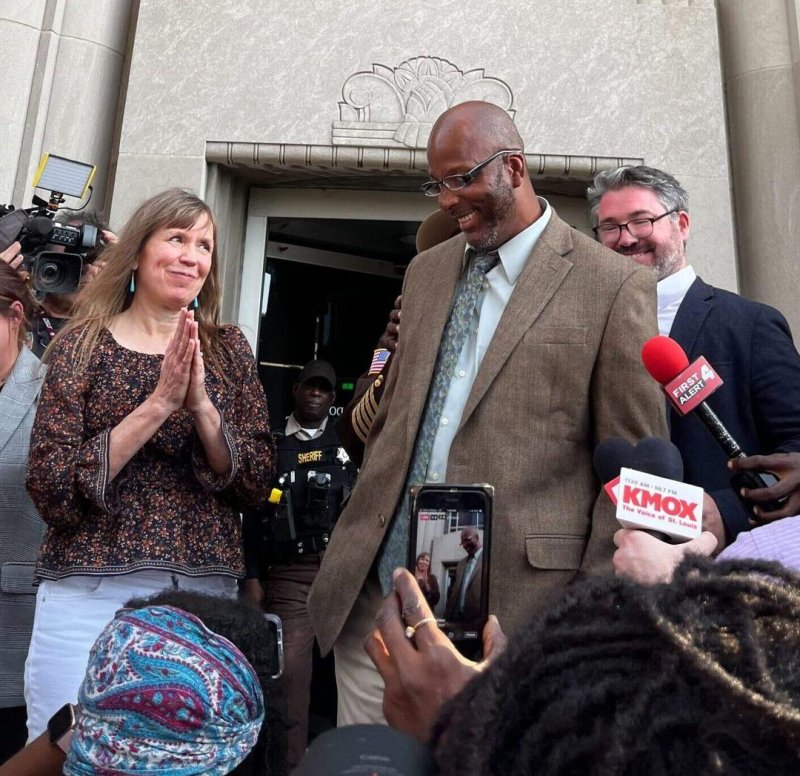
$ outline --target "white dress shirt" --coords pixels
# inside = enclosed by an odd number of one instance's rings
[[[552,211],[545,199],[538,198],[543,211],[541,216],[532,224],[497,249],[500,259],[497,265],[487,274],[479,295],[469,332],[461,351],[454,375],[449,386],[438,428],[434,438],[426,479],[430,483],[445,482],[450,447],[458,429],[465,406],[479,368],[517,281],[528,258],[549,221]],[[465,274],[462,273],[461,283],[465,282]]]
[[[286,423],[285,432],[286,437],[296,435],[298,440],[303,441],[309,441],[319,437],[324,433],[329,417],[329,416],[324,417],[318,428],[306,428],[302,427],[295,417],[293,412],[288,418]]]
[[[668,336],[670,332],[678,310],[686,294],[697,276],[693,268],[688,265],[680,270],[659,281],[657,287],[658,328],[661,335]]]

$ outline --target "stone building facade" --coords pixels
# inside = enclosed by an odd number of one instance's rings
[[[800,275],[795,246],[800,242],[800,0],[497,0],[493,3],[447,0],[368,3],[361,0],[282,2],[273,0],[4,0],[0,5],[0,54],[5,121],[0,124],[0,201],[28,204],[32,174],[45,151],[98,164],[92,206],[105,212],[117,228],[139,201],[167,185],[194,189],[213,205],[220,224],[226,316],[243,324],[255,342],[272,217],[419,221],[436,206],[416,192],[426,176],[425,144],[432,121],[449,105],[467,98],[491,99],[512,113],[523,137],[533,183],[575,227],[588,228],[582,194],[595,171],[628,161],[660,167],[675,174],[690,191],[693,228],[688,254],[706,280],[779,307],[800,331],[800,312],[794,298]]]

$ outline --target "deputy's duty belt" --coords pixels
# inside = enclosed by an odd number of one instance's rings
[[[272,542],[270,554],[276,558],[290,558],[307,554],[318,553],[324,551],[327,547],[329,539],[329,533],[325,532],[314,536],[298,538],[294,541]]]

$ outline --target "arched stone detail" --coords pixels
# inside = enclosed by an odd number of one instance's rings
[[[447,108],[471,100],[481,100],[498,105],[513,118],[513,94],[509,85],[500,79],[486,76],[482,68],[464,71],[444,58],[420,56],[405,61],[395,68],[374,63],[371,71],[356,72],[347,79],[342,90],[343,100],[339,102],[339,120],[333,122],[332,145],[425,148],[434,122]]]

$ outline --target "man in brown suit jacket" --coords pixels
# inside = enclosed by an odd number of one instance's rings
[[[461,531],[461,545],[467,555],[458,562],[453,583],[449,592],[445,612],[445,619],[449,622],[458,622],[465,623],[465,628],[473,621],[479,621],[481,613],[480,609],[482,588],[483,564],[481,559],[482,549],[482,539],[477,528],[473,526],[468,526]],[[461,607],[462,587],[466,586],[463,596],[464,600]]]
[[[630,439],[667,434],[663,398],[639,360],[642,344],[657,332],[654,276],[568,226],[532,188],[519,134],[505,111],[487,103],[473,102],[452,107],[439,118],[431,134],[427,155],[434,180],[425,186],[438,195],[440,208],[460,223],[461,234],[415,257],[404,278],[402,330],[387,378],[385,392],[369,433],[360,478],[334,532],[308,603],[323,654],[335,645],[341,724],[381,720],[382,682],[362,647],[383,600],[374,566],[401,499],[451,303],[471,260],[467,245],[480,251],[499,250],[501,264],[486,274],[485,295],[475,312],[479,326],[493,313],[497,317],[487,346],[481,350],[479,328],[477,365],[459,417],[449,417],[448,434],[454,431],[443,472],[427,470],[427,479],[457,483],[487,482],[495,487],[489,587],[490,606],[507,632],[512,632],[580,572],[611,570],[615,524],[613,505],[601,491],[592,467],[592,452],[597,443],[614,435]],[[453,376],[450,391],[464,391],[461,374]],[[503,285],[507,297],[499,303],[493,295]],[[414,613],[407,613],[408,625],[415,625]],[[521,259],[513,250],[525,244]]]

